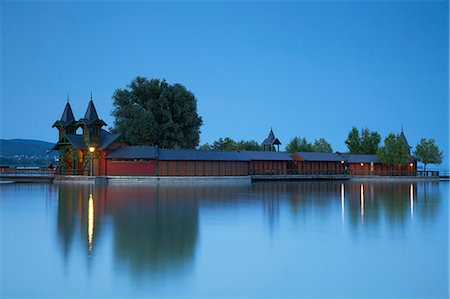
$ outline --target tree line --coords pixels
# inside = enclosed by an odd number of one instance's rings
[[[244,140],[236,141],[229,137],[217,139],[211,145],[207,143],[199,146],[200,134],[200,128],[203,122],[197,111],[197,100],[193,93],[181,84],[170,84],[163,80],[137,77],[124,89],[117,89],[113,96],[113,109],[112,114],[115,118],[114,125],[111,129],[112,132],[120,132],[125,139],[132,145],[154,145],[164,148],[181,148],[207,150],[263,150],[262,146],[255,140]],[[405,165],[409,158],[409,149],[399,134],[389,134],[384,140],[384,144],[380,147],[381,137],[378,132],[364,128],[360,131],[354,126],[350,131],[345,142],[349,154],[376,154],[381,162],[391,166],[400,164]],[[427,164],[441,164],[443,154],[436,145],[434,139],[421,138],[413,153],[416,159],[424,164],[425,170]],[[334,152],[331,144],[323,138],[316,139],[309,143],[305,137],[294,136],[286,146],[286,152]]]

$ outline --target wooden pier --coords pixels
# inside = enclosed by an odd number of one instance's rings
[[[351,176],[346,174],[287,174],[267,175],[262,174],[260,175],[251,175],[251,180],[253,181],[276,180],[286,180],[284,181],[291,180],[348,180],[352,177]]]

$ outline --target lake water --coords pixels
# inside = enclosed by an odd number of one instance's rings
[[[448,298],[449,271],[449,183],[442,182],[381,183],[369,182],[265,182],[236,184],[183,186],[177,185],[143,186],[60,184],[0,184],[1,250],[1,297],[96,297],[100,296],[191,297],[333,297]]]

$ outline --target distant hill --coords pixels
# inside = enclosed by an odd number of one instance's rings
[[[32,158],[45,159],[49,150],[54,146],[54,143],[47,142],[38,140],[16,139],[7,140],[3,139],[0,139],[0,156],[5,157],[27,157]],[[50,157],[57,156],[57,151],[53,151],[47,155]]]

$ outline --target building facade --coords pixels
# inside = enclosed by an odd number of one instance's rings
[[[376,155],[358,155],[342,153],[297,152],[292,153],[274,151],[281,143],[271,129],[268,136],[262,143],[263,151],[229,151],[174,149],[161,149],[155,146],[131,146],[118,134],[113,134],[105,130],[106,123],[100,119],[91,97],[83,119],[76,120],[69,102],[66,105],[60,119],[55,122],[53,126],[58,129],[58,141],[52,149],[59,151],[59,160],[58,175],[129,176],[238,176],[261,175],[340,175],[344,174],[357,175],[416,175],[417,161],[409,154],[410,147],[402,130],[400,137],[408,148],[408,163],[404,165],[388,166],[381,163]]]

